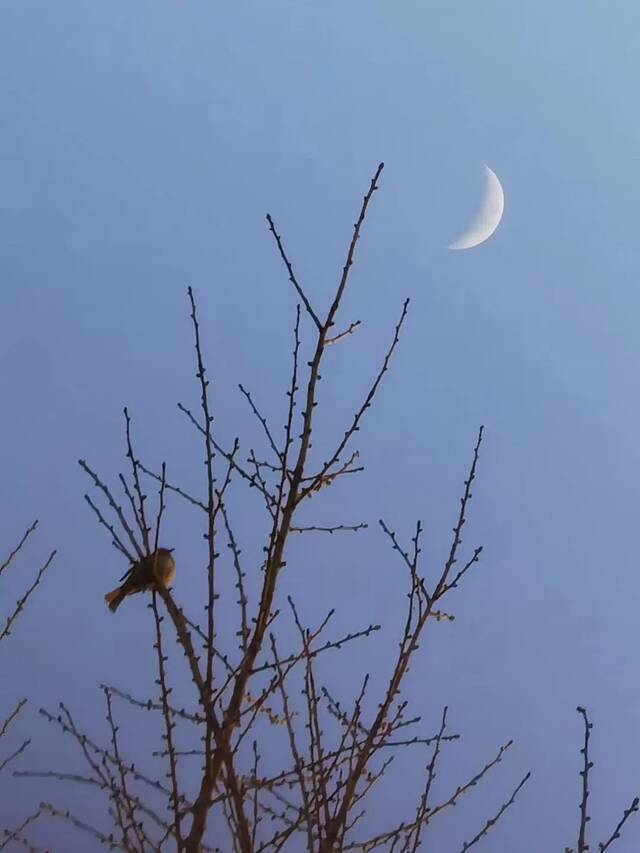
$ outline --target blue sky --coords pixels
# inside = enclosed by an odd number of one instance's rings
[[[361,196],[378,161],[387,163],[363,238],[343,318],[363,320],[356,337],[330,355],[321,435],[339,434],[385,349],[405,296],[412,309],[397,357],[358,444],[368,471],[318,506],[318,518],[385,519],[408,538],[416,517],[425,520],[428,558],[442,560],[478,425],[488,428],[467,542],[486,545],[481,565],[457,596],[455,625],[437,625],[406,690],[432,727],[445,701],[467,744],[456,748],[446,779],[458,777],[512,736],[517,746],[488,790],[467,803],[461,823],[444,826],[438,838],[452,851],[527,768],[534,778],[487,848],[532,853],[573,843],[578,797],[579,703],[589,706],[594,721],[593,844],[607,833],[637,789],[640,741],[633,733],[640,709],[637,644],[639,479],[640,281],[636,233],[640,177],[637,90],[640,10],[633,2],[329,2],[68,2],[61,4],[7,0],[0,6],[0,247],[0,383],[4,409],[1,449],[0,539],[6,551],[35,515],[42,521],[32,560],[57,546],[57,565],[3,653],[3,695],[31,695],[32,715],[21,723],[37,744],[23,766],[63,766],[69,747],[35,718],[35,708],[64,699],[94,732],[101,732],[100,681],[133,688],[147,675],[148,614],[130,601],[114,621],[101,600],[123,569],[85,507],[79,456],[115,476],[122,464],[121,408],[127,403],[135,416],[142,456],[196,487],[200,454],[174,403],[196,401],[186,290],[192,284],[199,300],[221,434],[257,440],[236,383],[255,389],[266,411],[281,419],[295,303],[263,221],[271,211],[314,304],[325,305],[335,283]],[[322,606],[336,604],[341,626],[384,620],[388,643],[404,605],[401,570],[374,524],[361,538],[296,546],[299,568],[285,588]],[[504,219],[492,240],[471,252],[446,252],[479,203],[485,161],[502,180],[506,201]],[[167,521],[178,557],[177,595],[196,601],[195,525],[178,505]],[[372,654],[362,648],[327,673],[345,699]],[[257,507],[240,504],[238,523],[250,544],[256,537]],[[414,806],[397,793],[386,806],[399,817]],[[9,602],[25,582],[17,571],[3,587]],[[616,849],[632,850],[640,829],[634,827]],[[20,782],[21,797],[41,796],[38,786]],[[11,817],[13,801],[4,793],[0,817]],[[63,849],[86,850],[74,835]]]

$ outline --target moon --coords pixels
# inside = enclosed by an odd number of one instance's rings
[[[484,165],[486,179],[484,195],[481,206],[466,231],[456,240],[447,247],[452,250],[458,250],[469,249],[479,245],[487,240],[495,231],[500,223],[504,209],[504,193],[498,177],[489,167]]]

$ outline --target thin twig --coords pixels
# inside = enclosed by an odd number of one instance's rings
[[[600,853],[604,853],[605,850],[609,848],[614,841],[620,838],[620,833],[624,825],[631,815],[638,812],[640,803],[640,799],[635,797],[629,808],[625,810],[622,817],[611,835],[606,842],[599,843],[599,847]]]
[[[270,214],[266,214],[266,218],[269,228],[276,242],[281,257],[287,269],[290,281],[293,285],[301,299],[307,312],[319,330],[323,327],[318,317],[312,308],[308,299],[298,282],[290,262],[284,249],[282,241],[276,230],[274,222]]]
[[[489,831],[493,827],[508,808],[512,805],[521,789],[526,783],[532,774],[528,772],[519,783],[514,790],[510,798],[500,808],[495,816],[487,820],[483,828],[479,831],[477,835],[468,842],[464,842],[461,853],[464,853],[485,836]]]
[[[7,569],[17,555],[21,550],[29,537],[36,529],[38,524],[37,518],[26,531],[18,544],[9,554],[5,561],[0,566],[0,575]]]
[[[49,567],[57,552],[53,550],[38,572],[34,581],[27,589],[23,596],[16,602],[14,609],[7,619],[4,627],[0,634],[0,641],[10,634],[12,626],[32,594],[39,584],[44,574]]]
[[[592,726],[588,719],[587,713],[585,708],[578,706],[577,711],[582,716],[584,725],[584,745],[580,751],[583,756],[583,769],[579,772],[582,779],[582,795],[580,805],[580,818],[578,840],[577,853],[584,853],[588,849],[588,845],[586,841],[586,832],[587,824],[590,820],[587,810],[589,793],[589,772],[593,764],[589,759],[589,746],[590,734]]]

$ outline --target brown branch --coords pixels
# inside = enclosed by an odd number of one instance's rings
[[[44,802],[40,804],[40,810],[65,821],[88,834],[110,849],[117,849],[119,845],[112,834],[107,835],[102,832],[91,825],[74,816],[69,810],[64,811],[59,809],[48,803]]]
[[[59,726],[64,733],[69,735],[78,743],[84,754],[87,747],[100,757],[101,767],[107,763],[116,768],[118,763],[114,755],[101,747],[77,729],[69,711],[63,703],[59,703],[61,709],[66,717],[66,723],[61,715],[55,716],[42,707],[39,712],[49,723]],[[166,796],[170,794],[169,789],[157,780],[152,779],[140,771],[135,765],[122,763],[124,770],[136,780],[146,785],[150,788]],[[96,768],[95,763],[89,756],[87,760],[92,769]]]
[[[24,706],[27,702],[27,699],[21,699],[17,704],[15,708],[6,719],[0,729],[0,738],[2,738],[13,721],[18,715]]]
[[[460,797],[479,784],[489,772],[501,762],[504,755],[510,748],[513,743],[513,739],[500,747],[495,758],[488,763],[465,783],[457,787],[451,796],[446,800],[429,810],[427,817],[429,821],[437,814],[449,807],[455,805]]]
[[[274,525],[277,524],[277,498],[270,492],[265,479],[262,475],[261,466],[257,459],[253,450],[251,450],[248,460],[255,468],[255,481],[259,487],[259,491],[263,494],[265,501],[265,506],[273,521]]]
[[[589,746],[590,732],[593,725],[589,722],[585,707],[578,706],[577,711],[582,716],[584,725],[584,745],[580,751],[583,756],[583,769],[579,772],[582,779],[582,795],[580,805],[580,817],[577,852],[584,853],[588,850],[588,845],[586,841],[586,827],[590,819],[587,812],[587,808],[589,793],[589,772],[594,763],[589,761],[589,756],[588,752]]]
[[[144,558],[144,553],[137,541],[132,529],[127,521],[121,506],[115,500],[107,486],[102,482],[98,476],[89,466],[85,460],[80,459],[78,463],[83,470],[88,474],[93,481],[95,486],[103,493],[118,519],[123,529],[126,533],[139,559]],[[101,521],[113,535],[116,542],[121,545],[120,541],[115,535],[112,527],[98,517]],[[97,514],[97,510],[87,495],[84,497]],[[127,549],[122,546],[125,553],[127,553]],[[135,558],[130,560],[135,563]]]
[[[12,840],[20,844],[32,853],[38,853],[38,850],[27,841],[23,834],[25,829],[36,821],[41,815],[41,811],[39,810],[25,818],[19,826],[12,830],[3,829],[2,833],[4,837],[4,841],[0,845],[0,850],[5,849]]]
[[[36,530],[38,523],[37,518],[26,531],[18,544],[9,554],[5,561],[0,566],[0,575],[8,568],[14,559],[22,549],[30,535]]]
[[[470,568],[478,561],[483,549],[483,546],[479,546],[474,549],[472,557],[468,560],[461,570],[459,571],[451,582],[447,583],[440,594],[453,588],[457,587],[458,583]]]
[[[359,631],[353,632],[343,636],[337,640],[329,641],[316,648],[309,648],[309,654],[312,659],[319,654],[330,649],[339,649],[344,645],[356,639],[367,637],[372,633],[381,629],[381,625],[369,625],[368,627]],[[332,609],[324,619],[319,627],[311,635],[311,641],[315,640],[322,632],[332,617],[335,611]],[[301,651],[284,659],[280,660],[280,664],[285,666],[301,660],[304,654],[304,646]],[[265,670],[274,669],[276,666],[274,662],[267,661],[261,665],[256,666],[252,671],[252,675]],[[288,597],[288,602],[291,608],[293,604],[292,599]]]
[[[125,419],[126,444],[127,448],[126,456],[130,461],[132,469],[134,492],[138,499],[138,503],[137,510],[134,504],[134,516],[139,528],[145,551],[148,556],[151,552],[149,538],[149,533],[151,529],[147,524],[145,513],[145,506],[146,496],[142,489],[139,476],[139,463],[134,454],[131,436],[131,419],[125,406],[123,411]]]
[[[443,713],[440,729],[437,735],[434,748],[431,759],[427,767],[427,775],[424,790],[418,807],[416,813],[415,826],[415,835],[410,849],[411,853],[416,853],[421,842],[421,833],[425,823],[425,819],[429,809],[429,798],[433,782],[436,776],[436,767],[440,752],[441,744],[446,727],[447,707],[445,706]]]
[[[307,722],[306,727],[309,734],[309,752],[313,765],[311,776],[312,782],[312,793],[315,806],[314,816],[318,840],[322,841],[323,829],[330,823],[330,817],[328,797],[328,781],[325,766],[326,759],[324,753],[318,711],[318,700],[313,669],[313,659],[309,653],[310,647],[310,633],[302,627],[292,601],[290,603],[294,614],[294,618],[302,641],[304,654],[303,658],[305,667],[303,693],[306,699],[307,709]]]
[[[368,523],[359,523],[355,525],[345,525],[343,524],[326,527],[320,526],[305,526],[301,527],[291,526],[291,533],[321,532],[332,534],[338,532],[355,532],[368,528]]]
[[[141,700],[111,685],[101,685],[101,689],[109,691],[112,695],[116,695],[130,704],[141,709],[151,711],[151,710],[162,711],[162,704],[149,699],[145,700]],[[178,709],[168,704],[168,709],[172,715],[179,717],[187,721],[198,724],[204,722],[204,717],[186,711],[186,709]]]
[[[448,799],[428,810],[423,817],[425,823],[429,823],[435,816],[451,806],[455,806],[458,800],[471,789],[477,786],[488,773],[501,762],[504,755],[514,742],[510,741],[501,747],[495,758],[488,763],[465,783],[457,787]],[[414,821],[400,824],[397,828],[380,834],[365,841],[350,843],[344,846],[344,850],[355,850],[360,849],[369,851],[393,840],[402,832],[413,832],[416,828],[416,819]]]
[[[133,493],[131,491],[124,475],[120,473],[119,478],[126,496],[129,502],[134,519],[139,530],[143,530],[144,525],[140,518]],[[139,462],[137,466],[141,467]]]
[[[181,800],[179,792],[177,773],[177,759],[173,737],[173,730],[175,726],[169,706],[169,696],[170,690],[167,686],[165,666],[167,659],[163,653],[161,623],[162,619],[158,610],[156,594],[155,590],[152,594],[151,606],[154,618],[155,636],[154,648],[157,654],[158,668],[158,678],[156,682],[160,690],[160,700],[165,731],[162,737],[166,744],[169,769],[168,775],[171,783],[171,795],[169,801],[169,808],[173,810],[174,822],[173,828],[179,853],[183,848],[183,839],[181,833],[181,815],[179,807]]]
[[[53,550],[38,572],[36,577],[32,584],[27,589],[23,596],[17,602],[13,610],[7,619],[4,627],[0,634],[0,641],[10,634],[12,626],[32,594],[38,586],[44,574],[49,567],[57,552]]]
[[[244,574],[240,562],[241,549],[239,548],[230,524],[228,513],[222,501],[220,508],[228,540],[227,546],[231,550],[233,557],[233,562],[236,575],[236,582],[235,586],[238,592],[238,598],[237,602],[240,610],[240,627],[238,633],[241,639],[240,648],[245,653],[250,632],[248,621],[247,607],[248,601],[245,591],[244,584]]]
[[[433,595],[434,601],[446,591],[448,576],[457,559],[457,554],[459,547],[462,543],[461,534],[463,527],[466,522],[466,511],[468,504],[472,497],[471,488],[475,478],[476,474],[480,448],[483,438],[484,426],[480,426],[477,441],[473,453],[473,459],[468,478],[464,484],[464,492],[460,502],[460,509],[456,525],[453,529],[453,538],[448,558],[441,576],[440,580],[435,589]],[[455,578],[455,584],[472,563],[476,561],[479,551],[476,551],[473,558]]]
[[[237,723],[247,683],[254,667],[255,660],[262,646],[267,627],[272,617],[271,609],[279,573],[284,564],[283,555],[294,512],[300,498],[300,489],[312,435],[312,427],[317,385],[320,379],[320,366],[328,331],[332,327],[345,290],[353,260],[355,248],[371,197],[377,187],[376,182],[382,169],[382,163],[373,178],[368,192],[365,196],[359,217],[354,227],[354,231],[340,282],[325,322],[319,327],[318,338],[314,354],[309,364],[310,369],[302,418],[303,423],[296,463],[288,477],[289,487],[286,499],[283,503],[278,526],[274,525],[265,563],[263,587],[253,632],[237,674],[230,699],[223,720],[223,727],[220,738],[216,737],[216,751],[210,772],[204,774],[199,793],[194,809],[194,817],[187,845],[187,851],[195,853],[205,827],[207,810],[221,768],[225,763],[230,736]],[[379,384],[379,379],[369,394],[365,408],[369,404]]]
[[[303,771],[304,765],[298,748],[293,725],[293,715],[290,709],[288,696],[284,687],[284,680],[282,666],[278,656],[275,638],[271,635],[271,647],[278,675],[278,687],[282,702],[290,749],[294,764],[294,771],[297,777],[303,804],[302,813],[306,826],[307,838],[307,848],[309,853],[313,853],[314,846],[313,841],[312,815],[310,807],[310,798]]]
[[[346,785],[341,805],[333,824],[333,829],[320,849],[320,853],[332,853],[332,846],[345,825],[359,781],[375,749],[376,737],[381,730],[393,701],[398,694],[411,659],[419,645],[419,641],[424,627],[431,615],[434,601],[442,595],[445,588],[448,575],[455,562],[458,548],[461,543],[460,533],[466,519],[465,513],[468,502],[471,498],[470,487],[475,477],[482,434],[482,427],[475,448],[470,472],[466,481],[451,549],[433,596],[428,598],[424,607],[418,592],[425,587],[419,584],[416,571],[412,569],[408,611],[403,636],[396,661],[385,696],[379,707],[376,717],[363,747],[359,752],[352,772]],[[414,539],[417,560],[420,527]],[[417,620],[414,625],[414,610],[417,603],[418,609]]]
[[[249,391],[246,390],[242,384],[239,384],[239,389],[247,401],[253,413],[261,424],[271,448],[277,459],[281,459],[282,455],[276,444],[267,422],[266,417],[263,416],[257,408]]]
[[[290,262],[285,252],[281,238],[277,232],[271,215],[267,213],[266,218],[269,228],[276,242],[281,257],[287,269],[290,281],[293,285],[301,299],[309,315],[315,324],[319,331],[322,329],[322,325],[318,317],[312,308],[309,301],[298,282]]]
[[[298,381],[298,363],[300,347],[300,306],[299,303],[296,307],[296,318],[294,326],[294,344],[290,385],[287,394],[288,401],[287,410],[287,417],[284,427],[284,445],[281,460],[281,467],[277,493],[274,521],[270,539],[270,547],[273,542],[277,533],[277,521],[280,517],[285,495],[285,486],[290,483],[292,474],[289,470],[289,457],[293,441],[293,418],[297,402],[297,394],[299,390]]]
[[[621,830],[628,819],[639,810],[640,801],[638,797],[635,797],[629,808],[625,810],[622,817],[611,835],[606,842],[599,843],[599,849],[600,853],[604,853],[605,850],[609,848],[614,841],[619,839]]]
[[[129,560],[132,564],[136,562],[136,558],[127,548],[117,534],[113,525],[106,520],[97,506],[87,493],[83,496],[85,500],[96,515],[99,523],[108,530],[112,538],[112,545]]]
[[[31,740],[27,738],[16,750],[0,763],[0,772],[2,772],[9,764],[11,762],[21,754],[24,752],[31,742]]]
[[[206,512],[207,508],[205,504],[187,493],[187,492],[180,488],[171,484],[165,480],[165,489],[177,494],[188,502]],[[161,476],[153,472],[140,462],[138,462],[139,467],[145,474],[158,482],[162,480]]]
[[[508,801],[505,802],[494,817],[488,819],[484,826],[472,840],[468,842],[464,842],[461,853],[464,853],[485,836],[489,831],[498,821],[507,809],[512,805],[521,789],[526,783],[532,774],[529,771],[518,784],[511,795]]]
[[[359,320],[350,324],[348,328],[341,333],[331,338],[328,338],[325,342],[325,347],[327,347],[335,344],[347,337],[351,335],[362,322]]]
[[[58,781],[66,781],[97,788],[101,790],[109,790],[109,784],[103,781],[89,776],[84,776],[80,774],[55,771],[48,770],[44,771],[23,770],[21,771],[13,771],[12,775],[16,778],[47,779],[54,779]]]
[[[360,457],[359,451],[355,450],[346,462],[336,471],[323,474],[316,474],[311,476],[303,477],[301,481],[303,483],[310,482],[314,484],[313,490],[317,492],[323,487],[331,484],[340,476],[345,474],[358,473],[364,471],[364,466],[352,467],[353,463]]]
[[[121,816],[121,823],[123,834],[123,841],[128,844],[128,836],[129,828],[132,828],[141,849],[143,851],[146,838],[136,818],[135,811],[136,806],[134,799],[129,795],[125,769],[120,757],[118,738],[118,728],[115,723],[112,711],[111,695],[109,689],[103,688],[107,709],[107,720],[110,729],[113,752],[117,765],[121,785],[119,795],[115,800],[116,806],[120,812],[120,798],[123,802],[126,815],[129,821],[129,826],[125,823],[124,816]]]
[[[122,834],[122,844],[125,850],[129,850],[128,829],[122,807],[121,797],[114,774],[106,760],[97,762],[91,754],[92,745],[85,737],[79,734],[70,711],[61,703],[59,704],[67,720],[68,728],[72,731],[88,765],[103,788],[109,791],[110,799],[115,805],[116,813],[110,812]],[[121,771],[123,765],[114,755],[112,763],[116,770]],[[98,754],[97,750],[92,750]]]
[[[362,404],[354,416],[352,423],[345,433],[329,461],[325,463],[315,482],[302,491],[299,500],[304,499],[312,491],[318,487],[318,483],[326,476],[328,471],[338,460],[347,444],[355,433],[359,430],[360,423],[364,415],[371,405],[383,378],[389,367],[391,358],[399,342],[400,333],[408,312],[409,299],[405,299],[400,318],[396,325],[392,342],[384,358],[383,363],[370,388]]]
[[[257,488],[262,492],[262,487],[256,476],[249,473],[233,458],[232,454],[227,451],[213,438],[212,443],[214,450],[222,455],[228,462],[232,463],[233,469],[239,473],[241,477],[247,481],[251,487]],[[185,414],[201,435],[204,435],[205,431],[193,415],[189,409],[179,402],[177,406],[180,411]],[[263,492],[266,498],[273,499],[269,494]]]

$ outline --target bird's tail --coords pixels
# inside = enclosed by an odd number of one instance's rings
[[[119,606],[126,596],[126,592],[123,590],[123,586],[120,586],[105,595],[105,600],[111,612],[115,613]]]

